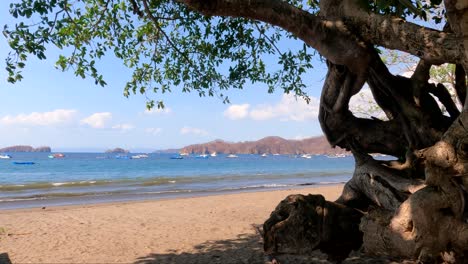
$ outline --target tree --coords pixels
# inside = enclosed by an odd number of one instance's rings
[[[243,88],[247,81],[265,83],[271,91],[277,87],[307,97],[302,77],[311,72],[313,49],[326,59],[328,70],[321,97],[319,119],[323,130],[330,144],[351,150],[356,160],[355,174],[346,185],[340,198],[334,202],[325,201],[321,195],[291,196],[282,201],[264,225],[265,252],[269,254],[288,252],[304,253],[319,248],[339,262],[353,249],[361,247],[370,254],[389,254],[395,257],[418,259],[423,262],[461,260],[468,252],[468,232],[466,198],[468,187],[468,105],[466,74],[468,70],[468,3],[463,0],[372,0],[311,0],[307,2],[296,0],[177,0],[86,0],[71,2],[64,0],[24,0],[11,6],[11,14],[20,20],[13,28],[4,27],[12,52],[6,62],[10,82],[19,81],[28,54],[44,60],[46,48],[59,48],[69,55],[58,58],[57,67],[63,70],[73,68],[77,76],[94,78],[97,84],[105,85],[104,77],[98,71],[96,62],[107,53],[112,53],[134,72],[125,89],[125,94],[151,91],[164,93],[178,86],[184,91],[196,91],[201,95],[216,95],[228,100],[222,93],[227,88]],[[362,89],[367,82],[376,102],[385,113],[387,120],[355,117],[349,109],[350,98]],[[392,75],[379,55],[381,49],[397,50],[418,57],[419,61],[411,77]],[[444,85],[428,83],[432,66],[444,63],[455,64],[454,80],[457,97],[463,109],[459,111]],[[303,42],[303,48],[283,51],[278,43],[283,39],[297,39]],[[432,29],[414,23],[429,18],[436,23],[446,23],[443,30]],[[394,161],[375,160],[369,153],[380,153],[397,157]],[[263,58],[268,55],[277,56],[278,65],[268,65]],[[444,114],[434,97],[447,109],[448,115]],[[148,101],[148,107],[154,106],[156,102]],[[159,100],[156,106],[164,107]]]

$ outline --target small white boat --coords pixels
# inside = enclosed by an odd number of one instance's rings
[[[234,154],[229,154],[229,155],[225,157],[229,158],[238,158],[238,156]]]
[[[183,152],[178,155],[182,156],[189,156],[189,153],[185,152]]]
[[[273,156],[279,156],[281,154],[277,153],[274,153]]]
[[[269,156],[265,153],[264,153],[260,156],[262,157],[266,157]]]
[[[5,154],[1,154],[0,157],[0,159],[10,159],[13,158],[9,155]]]
[[[303,158],[310,159],[313,157],[309,154],[304,154],[300,157]]]
[[[213,152],[209,155],[212,157],[216,157],[217,155],[217,153],[215,152]]]
[[[146,154],[138,154],[140,155],[135,155],[131,156],[131,159],[137,159],[148,158],[148,155]]]
[[[200,158],[205,159],[209,157],[207,154],[201,154],[195,158]]]
[[[327,155],[328,158],[342,158],[346,157],[346,154],[336,154],[332,155]]]

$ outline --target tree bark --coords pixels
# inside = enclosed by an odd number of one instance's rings
[[[343,1],[334,8],[330,8],[337,2],[332,3],[328,6],[321,5],[321,13],[327,14],[326,9],[332,9],[327,16],[322,17],[316,16],[280,0],[253,0],[249,1],[237,0],[178,0],[178,1],[207,16],[219,16],[244,17],[278,26],[292,33],[319,52],[330,61],[340,65],[347,65],[353,72],[358,73],[355,68],[360,68],[368,56],[366,52],[366,42],[391,49],[396,49],[424,59],[435,64],[447,62],[458,63],[462,61],[459,51],[456,47],[459,40],[456,35],[426,28],[388,16],[369,14],[358,9],[352,1]],[[358,39],[355,34],[351,34],[351,30],[360,32]],[[353,28],[348,28],[349,23]],[[342,20],[336,20],[338,16]],[[333,19],[328,19],[329,15]],[[340,13],[336,14],[337,9]]]

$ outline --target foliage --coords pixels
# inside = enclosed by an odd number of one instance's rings
[[[46,59],[46,49],[55,46],[63,51],[58,59],[55,66],[64,71],[71,68],[78,77],[92,77],[97,85],[105,86],[106,81],[99,71],[97,61],[106,55],[112,54],[123,62],[133,73],[124,90],[124,96],[137,93],[145,94],[149,91],[165,93],[177,86],[184,92],[196,91],[200,96],[220,96],[226,103],[230,99],[221,92],[229,88],[242,89],[248,81],[252,83],[266,83],[269,92],[280,86],[287,93],[292,92],[307,97],[304,91],[305,85],[301,80],[308,69],[312,68],[312,52],[305,44],[299,49],[292,49],[281,44],[285,34],[278,29],[266,24],[241,18],[208,18],[187,9],[184,5],[169,1],[151,1],[149,6],[132,6],[131,1],[85,0],[74,3],[64,0],[23,0],[10,5],[10,14],[20,21],[15,26],[5,25],[3,33],[7,38],[12,51],[7,59],[8,81],[13,83],[22,79],[22,72],[29,54],[41,59]],[[265,62],[267,56],[275,56],[277,63],[271,64]],[[155,102],[151,100],[146,104],[148,108],[154,107]],[[157,107],[164,107],[163,102],[157,101]],[[40,21],[33,24],[29,21]],[[286,37],[294,38],[291,34]]]
[[[98,69],[98,60],[109,54],[121,60],[133,73],[124,90],[124,96],[138,93],[145,94],[149,91],[157,93],[166,93],[177,87],[185,92],[195,91],[201,96],[219,96],[226,103],[230,99],[222,93],[231,87],[241,89],[248,83],[263,83],[267,85],[269,93],[280,86],[287,93],[293,92],[308,99],[303,78],[312,66],[313,51],[303,43],[301,48],[292,49],[288,39],[295,39],[293,35],[267,24],[242,18],[209,18],[189,10],[182,4],[172,1],[81,0],[74,2],[66,0],[22,0],[17,3],[10,4],[10,14],[19,21],[16,25],[5,25],[3,32],[12,50],[6,61],[9,82],[14,83],[23,79],[22,70],[25,66],[28,56],[32,55],[42,60],[47,58],[46,50],[53,47],[63,50],[56,63],[56,67],[63,71],[72,69],[76,75],[83,78],[91,77],[97,85],[106,86],[105,78]],[[361,2],[371,12],[396,15],[401,17],[418,16],[425,18],[427,14],[441,5],[441,0],[420,1],[398,0],[375,0]],[[319,11],[317,0],[291,0],[287,2],[315,14]],[[444,14],[440,11],[432,12],[430,17],[440,22]],[[155,101],[149,100],[147,104],[148,108],[154,107]],[[164,107],[163,102],[157,101],[157,107]]]
[[[383,14],[388,14],[404,18],[412,16],[414,18],[419,17],[426,21],[430,18],[436,23],[440,23],[445,20],[445,11],[442,7],[442,0],[374,0],[370,1],[366,0],[361,0],[362,6],[373,12]]]

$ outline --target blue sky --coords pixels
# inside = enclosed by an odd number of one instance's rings
[[[175,90],[170,94],[163,96],[159,94],[151,95],[157,99],[164,99],[166,110],[145,111],[145,97],[138,95],[133,95],[128,98],[123,97],[123,88],[131,73],[121,62],[112,58],[107,58],[100,64],[108,85],[104,87],[96,86],[93,81],[77,77],[71,72],[62,72],[53,67],[59,53],[55,49],[47,52],[48,59],[44,61],[30,59],[24,72],[24,80],[14,85],[7,83],[4,60],[8,52],[7,42],[2,34],[0,38],[0,62],[2,66],[0,72],[0,147],[22,144],[36,146],[47,145],[58,151],[101,151],[115,147],[121,147],[136,151],[149,151],[158,149],[177,148],[190,144],[206,142],[217,139],[232,141],[256,140],[266,136],[273,135],[291,139],[322,135],[317,118],[319,96],[326,71],[324,64],[317,62],[310,76],[308,93],[312,96],[311,104],[307,105],[300,99],[277,92],[269,94],[264,86],[249,86],[242,90],[233,90],[228,92],[231,104],[223,104],[220,99],[211,97],[199,98],[197,94],[186,94]],[[5,1],[0,4],[0,25],[14,24],[8,13],[9,2]]]

